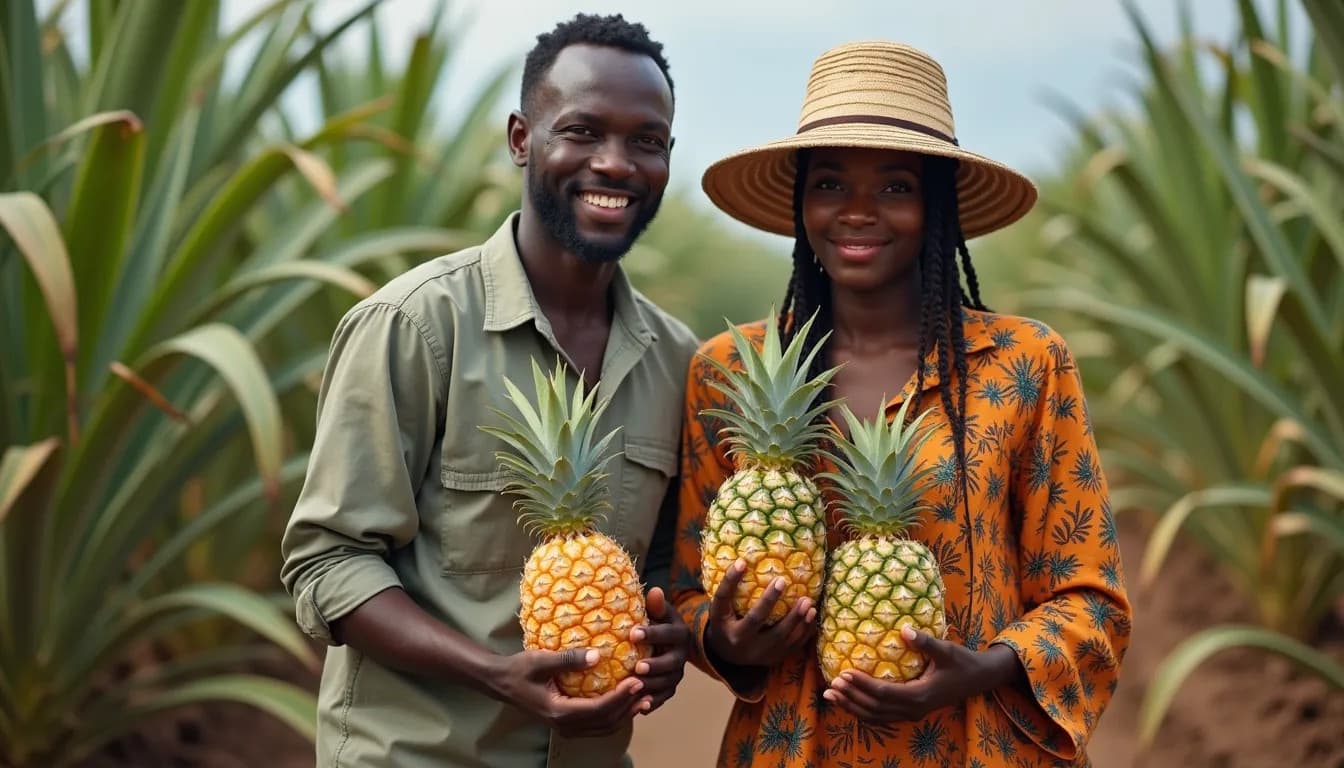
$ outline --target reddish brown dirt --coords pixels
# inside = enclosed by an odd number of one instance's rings
[[[1238,595],[1205,559],[1185,547],[1177,549],[1163,574],[1163,588],[1132,594],[1136,607],[1134,642],[1126,659],[1122,682],[1088,749],[1096,768],[1276,768],[1280,767],[1344,768],[1344,692],[1328,690],[1323,682],[1298,673],[1285,662],[1257,653],[1226,652],[1196,671],[1181,690],[1150,751],[1136,749],[1137,712],[1145,686],[1163,657],[1183,638],[1204,627],[1223,622],[1250,620],[1250,612]],[[192,709],[154,722],[86,764],[95,768],[242,768],[246,767],[305,768],[313,765],[310,745],[284,727],[241,706],[212,706]],[[721,686],[690,669],[676,697],[652,716],[639,719],[632,752],[637,768],[692,768],[712,765],[730,701]],[[1125,518],[1120,525],[1126,565],[1133,571],[1139,560],[1146,526],[1135,518]],[[1344,659],[1344,642],[1337,627],[1324,647]]]

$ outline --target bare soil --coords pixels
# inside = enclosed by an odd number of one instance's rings
[[[1197,670],[1178,694],[1153,747],[1141,752],[1135,743],[1138,709],[1146,686],[1163,657],[1182,639],[1209,625],[1253,618],[1247,605],[1206,559],[1189,547],[1179,547],[1166,567],[1160,589],[1131,591],[1136,610],[1134,636],[1117,694],[1094,735],[1088,751],[1096,768],[1276,768],[1281,767],[1344,768],[1344,691],[1329,690],[1324,682],[1301,673],[1280,659],[1256,652],[1226,652]],[[188,709],[153,722],[85,763],[92,768],[253,768],[308,768],[314,764],[310,744],[283,726],[243,706],[221,705]],[[688,768],[712,766],[731,701],[724,688],[690,668],[677,696],[655,714],[639,719],[632,754],[638,768]],[[1147,527],[1142,520],[1131,516],[1120,521],[1123,554],[1131,572],[1137,567]],[[1344,633],[1337,624],[1329,628],[1323,644],[1327,651],[1344,659]],[[314,677],[295,681],[316,686]]]

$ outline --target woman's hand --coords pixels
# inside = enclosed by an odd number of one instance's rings
[[[973,696],[1015,682],[1024,676],[1019,660],[1012,649],[1002,645],[992,645],[984,651],[972,651],[956,643],[938,639],[907,627],[901,631],[905,641],[927,657],[928,664],[923,674],[910,682],[900,683],[883,681],[856,670],[843,671],[823,694],[826,699],[837,704],[857,717],[875,723],[898,721],[918,721],[937,709],[957,704]]]
[[[775,604],[783,593],[786,583],[783,578],[777,578],[764,592],[761,600],[740,619],[735,616],[732,599],[746,570],[746,563],[739,559],[727,572],[713,596],[706,628],[705,644],[719,659],[741,667],[772,667],[796,652],[814,636],[816,609],[809,598],[802,598],[783,618],[773,625],[766,623]]]

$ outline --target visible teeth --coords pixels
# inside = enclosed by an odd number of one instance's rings
[[[603,195],[591,193],[584,193],[580,196],[585,202],[599,207],[608,208],[625,208],[629,203],[629,198]]]

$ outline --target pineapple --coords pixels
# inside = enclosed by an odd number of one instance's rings
[[[601,660],[593,667],[556,676],[559,689],[568,696],[595,697],[611,690],[633,672],[637,662],[651,653],[647,645],[629,642],[630,629],[647,623],[641,583],[631,558],[620,545],[594,528],[609,506],[604,468],[615,455],[605,453],[617,429],[594,441],[594,432],[607,403],[595,404],[595,389],[585,396],[580,383],[569,397],[562,362],[549,379],[533,360],[535,404],[505,377],[506,394],[522,418],[497,410],[506,426],[480,428],[506,442],[513,450],[495,454],[511,479],[505,490],[518,495],[519,523],[542,538],[526,560],[520,586],[521,609],[519,614],[525,649],[559,651],[576,648],[596,648]]]
[[[905,682],[920,676],[928,663],[924,655],[906,644],[900,633],[905,625],[942,639],[946,634],[944,585],[938,565],[928,548],[904,535],[927,507],[918,504],[923,482],[932,468],[916,468],[917,451],[934,430],[918,431],[927,411],[904,427],[909,399],[889,425],[880,409],[874,421],[859,421],[847,407],[840,410],[850,429],[850,438],[833,437],[839,453],[832,458],[839,471],[820,475],[834,483],[844,526],[852,536],[832,552],[818,638],[819,660],[825,679],[832,680],[845,669],[855,669],[886,681]]]
[[[837,369],[833,368],[809,380],[806,373],[821,344],[800,361],[811,318],[783,352],[774,319],[767,321],[763,345],[758,351],[736,327],[729,327],[744,370],[739,372],[709,358],[727,381],[710,383],[729,397],[736,409],[707,409],[702,412],[728,423],[722,431],[737,471],[722,484],[707,512],[701,540],[702,579],[709,594],[715,593],[729,569],[740,557],[748,565],[733,601],[735,613],[741,617],[757,602],[774,579],[782,576],[788,585],[770,613],[769,622],[779,621],[804,596],[818,602],[826,553],[824,502],[812,480],[797,470],[817,454],[825,429],[816,418],[834,403],[815,403]]]

